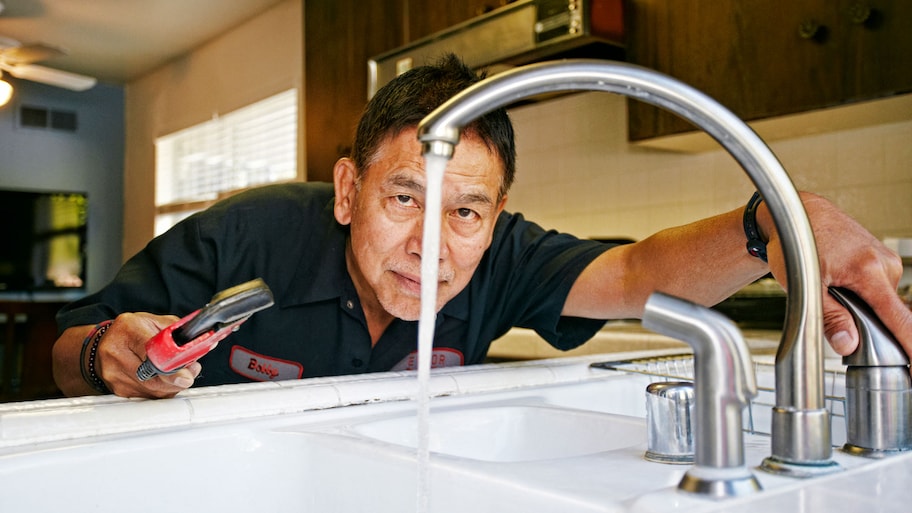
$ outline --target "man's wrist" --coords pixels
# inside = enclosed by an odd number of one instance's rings
[[[97,372],[97,351],[101,340],[113,321],[107,320],[95,326],[93,329],[83,341],[80,357],[80,369],[84,382],[101,394],[109,394],[110,391],[105,383],[100,377]]]

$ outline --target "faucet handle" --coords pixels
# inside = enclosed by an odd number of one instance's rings
[[[654,291],[647,301],[643,316],[643,326],[659,333],[681,339],[694,349],[694,413],[692,418],[694,438],[694,467],[687,471],[678,485],[678,489],[719,498],[748,494],[761,490],[760,483],[745,465],[741,412],[758,393],[755,375],[748,348],[735,324],[722,314],[680,298]]]
[[[749,349],[736,325],[721,313],[680,298],[659,292],[653,292],[647,301],[642,320],[643,326],[658,333],[685,341],[693,348],[696,361],[704,360],[700,365],[703,378],[697,387],[706,386],[707,392],[715,396],[747,406],[758,394],[758,387]]]
[[[908,366],[910,362],[908,355],[904,352],[896,339],[867,304],[853,292],[845,288],[829,287],[829,293],[852,314],[854,320],[859,333],[859,344],[857,350],[850,355],[843,357],[843,364],[849,366],[872,367],[901,366]]]

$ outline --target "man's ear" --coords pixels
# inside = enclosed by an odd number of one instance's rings
[[[499,203],[496,208],[496,215],[499,216],[500,214],[505,208],[507,202],[508,196],[504,195],[501,199]]]
[[[353,161],[348,158],[341,158],[336,163],[333,170],[335,194],[334,213],[335,217],[338,222],[343,225],[348,225],[351,221],[353,205],[355,200],[357,172]]]
[[[346,225],[351,223],[352,212],[355,202],[355,187],[357,179],[357,169],[355,169],[355,164],[350,158],[344,157],[336,161],[336,165],[333,168],[333,184],[335,188],[336,200],[333,211],[339,224]]]

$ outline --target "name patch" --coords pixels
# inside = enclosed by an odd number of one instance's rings
[[[431,360],[431,368],[437,368],[457,366],[462,366],[464,361],[464,356],[460,351],[450,348],[436,348],[432,351]],[[418,351],[413,351],[390,370],[396,371],[413,370],[417,370],[418,364]]]
[[[303,367],[300,363],[267,356],[256,353],[240,346],[236,345],[231,348],[230,359],[230,368],[235,372],[247,378],[258,381],[275,381],[301,378],[303,371]]]

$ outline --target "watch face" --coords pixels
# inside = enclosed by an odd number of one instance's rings
[[[755,239],[752,239],[747,241],[747,250],[749,254],[753,256],[761,259],[767,262],[766,248],[766,244],[759,240]]]

